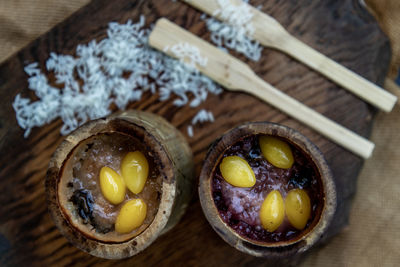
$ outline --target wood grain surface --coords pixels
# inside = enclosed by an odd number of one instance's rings
[[[44,127],[34,129],[28,139],[23,139],[23,131],[18,127],[11,104],[16,94],[21,93],[25,96],[34,96],[27,89],[27,77],[23,70],[25,64],[38,61],[43,70],[50,52],[54,52],[73,55],[77,44],[86,43],[93,39],[102,40],[105,36],[109,21],[125,23],[129,18],[136,22],[141,14],[145,14],[148,26],[162,15],[207,40],[209,36],[199,12],[181,2],[173,2],[169,0],[138,1],[120,0],[116,1],[96,0],[91,3],[16,54],[0,66],[0,189],[0,265],[11,266],[93,265],[116,266],[130,265],[145,266],[160,265],[211,266],[250,265],[263,264],[264,260],[245,255],[233,249],[217,236],[204,217],[196,194],[187,212],[179,224],[142,253],[132,258],[119,261],[110,261],[93,257],[76,249],[61,235],[51,220],[47,210],[44,192],[44,179],[49,160],[56,147],[64,139],[59,133],[61,121],[56,121]],[[357,0],[295,1],[260,0],[251,2],[255,5],[262,4],[262,10],[276,18],[292,34],[314,48],[372,81],[381,84],[385,76],[390,56],[389,43],[371,16],[359,4]],[[149,111],[161,115],[186,134],[186,128],[199,109],[204,108],[212,111],[217,120],[212,124],[203,124],[194,128],[194,137],[188,139],[195,156],[196,175],[198,175],[209,144],[223,133],[238,124],[249,121],[270,121],[284,124],[300,131],[320,147],[332,169],[338,190],[338,209],[326,240],[347,225],[352,196],[355,192],[356,178],[364,161],[332,143],[301,124],[291,119],[257,99],[242,93],[225,92],[219,96],[209,95],[208,100],[195,110],[189,107],[177,108],[172,105],[173,100],[159,103],[157,95],[145,94],[141,101],[130,104],[130,108]],[[348,128],[364,136],[369,136],[375,110],[357,98],[301,64],[278,52],[265,48],[261,60],[257,62],[247,62],[258,75],[276,87]]]

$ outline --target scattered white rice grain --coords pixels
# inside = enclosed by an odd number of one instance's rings
[[[187,128],[187,133],[189,137],[193,137],[194,135],[193,130],[193,126],[191,125],[190,124]]]
[[[195,68],[197,64],[198,65],[204,67],[206,67],[207,63],[207,58],[202,56],[201,55],[200,51],[197,47],[186,42],[182,43],[180,43],[170,46],[172,47],[166,46],[163,50],[164,52],[171,51],[174,55],[177,58],[183,63],[185,63],[188,67],[193,68]]]
[[[208,121],[210,122],[214,122],[214,117],[212,113],[213,112],[208,111],[204,109],[202,109],[194,116],[191,122],[192,125],[196,125],[198,123],[203,123]]]
[[[193,137],[193,126],[194,126],[199,123],[212,122],[215,120],[212,112],[204,109],[201,109],[193,118],[191,122],[191,125],[188,126],[187,131],[189,137]]]
[[[173,105],[182,106],[190,103],[190,107],[196,107],[206,100],[208,93],[219,94],[223,90],[208,78],[200,74],[196,69],[186,65],[155,50],[148,45],[149,29],[144,29],[145,19],[141,16],[139,22],[134,25],[130,20],[126,24],[110,23],[107,32],[107,37],[99,42],[94,41],[77,46],[75,55],[59,55],[52,52],[46,63],[47,72],[54,75],[56,82],[62,89],[52,87],[36,62],[26,66],[25,71],[28,76],[28,88],[34,91],[39,100],[33,102],[27,98],[23,98],[19,93],[15,98],[13,104],[18,123],[25,131],[24,138],[29,135],[32,128],[42,126],[60,117],[64,123],[60,131],[64,136],[87,121],[106,116],[111,113],[110,105],[114,103],[119,109],[125,109],[130,102],[140,100],[143,92],[159,93],[159,100],[164,101],[174,98]],[[208,59],[201,57],[199,49],[186,44],[174,47],[168,48],[180,53],[193,64],[206,65]]]
[[[262,48],[257,41],[253,40],[254,28],[252,21],[254,15],[250,7],[245,3],[249,2],[244,0],[242,4],[236,5],[232,4],[230,0],[218,0],[219,9],[215,10],[214,16],[218,15],[224,22],[221,22],[211,17],[208,19],[206,15],[202,15],[201,18],[206,21],[207,28],[211,33],[211,41],[217,45],[221,49],[226,52],[226,47],[234,50],[244,55],[248,58],[254,61],[260,60]]]

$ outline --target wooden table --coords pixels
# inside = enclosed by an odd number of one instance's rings
[[[245,255],[228,246],[211,228],[203,215],[197,195],[193,199],[188,211],[178,225],[143,252],[133,258],[119,261],[112,261],[96,258],[80,251],[68,243],[53,224],[47,211],[44,190],[44,179],[49,160],[56,147],[64,139],[59,133],[61,124],[59,120],[41,128],[35,128],[27,140],[23,138],[23,132],[16,123],[15,114],[11,105],[16,94],[33,97],[33,93],[27,90],[27,76],[22,69],[28,63],[38,61],[43,71],[50,52],[73,55],[78,44],[88,42],[93,39],[100,40],[105,37],[108,22],[115,21],[125,23],[129,18],[136,22],[141,14],[145,14],[148,26],[160,17],[165,17],[209,41],[209,33],[200,17],[201,13],[179,1],[175,3],[169,0],[136,1],[122,0],[115,1],[95,0],[47,33],[40,37],[0,66],[0,163],[0,187],[3,192],[0,196],[0,264],[16,266],[87,265],[132,265],[145,266],[150,265],[221,266],[262,264],[264,260]],[[390,58],[390,49],[388,41],[370,15],[354,0],[330,1],[260,1],[251,1],[256,6],[262,3],[262,10],[274,17],[287,28],[289,32],[311,46],[372,81],[381,84],[385,76]],[[338,209],[326,240],[347,225],[352,196],[355,192],[357,176],[363,163],[361,159],[327,140],[313,131],[253,97],[240,93],[225,92],[219,96],[209,95],[208,100],[195,110],[189,107],[178,108],[172,105],[173,100],[159,103],[157,95],[145,94],[139,102],[131,103],[130,108],[149,111],[163,116],[184,133],[192,118],[200,108],[211,110],[216,118],[215,123],[196,126],[194,138],[187,138],[194,152],[197,177],[209,144],[223,133],[238,124],[249,121],[268,121],[277,122],[297,129],[318,145],[331,166],[338,189]],[[248,62],[258,75],[276,87],[348,128],[364,136],[369,136],[375,110],[357,98],[301,64],[278,52],[264,48],[261,60],[257,62]]]

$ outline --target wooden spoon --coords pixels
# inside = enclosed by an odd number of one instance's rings
[[[365,101],[386,112],[388,112],[392,110],[397,101],[397,97],[384,90],[378,86],[334,61],[305,44],[288,33],[280,23],[268,15],[240,0],[230,0],[233,5],[245,5],[250,9],[253,14],[254,35],[252,37],[266,47],[270,47],[281,51],[300,61],[312,69],[320,73],[329,79],[345,88]],[[218,0],[186,0],[185,2],[202,11],[221,20],[223,20],[219,13],[214,11],[221,9]]]
[[[230,55],[164,18],[160,18],[157,22],[149,38],[149,42],[152,47],[164,52],[173,57],[178,57],[169,48],[177,45],[186,43],[198,48],[202,56],[207,58],[207,64],[199,64],[195,66],[200,72],[209,77],[229,90],[246,92],[251,94],[298,120],[333,141],[356,154],[364,158],[369,158],[372,152],[374,147],[373,143],[320,114],[265,82],[254,73],[247,64]]]

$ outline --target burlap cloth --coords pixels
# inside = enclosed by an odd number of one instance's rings
[[[390,114],[379,113],[375,122],[371,139],[377,145],[372,157],[365,164],[358,180],[358,189],[353,204],[349,227],[337,236],[331,240],[331,242],[308,258],[302,266],[400,266],[400,133],[400,107],[396,107]],[[53,26],[90,1],[88,0],[0,0],[0,62],[13,54],[24,46],[30,41],[47,31]],[[400,63],[400,0],[365,0],[380,23],[383,30],[391,38],[393,56],[387,84],[394,90],[392,80],[396,77]]]

